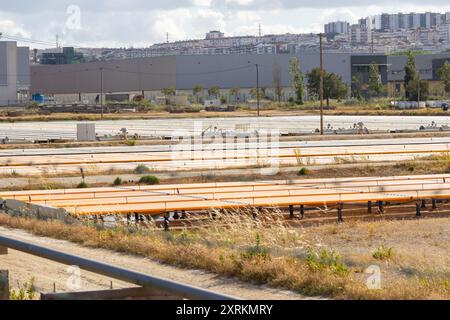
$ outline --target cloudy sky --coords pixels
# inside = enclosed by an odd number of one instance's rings
[[[0,4],[0,30],[4,35],[33,39],[45,42],[41,45],[28,44],[32,47],[51,47],[45,43],[54,43],[57,33],[63,45],[99,47],[104,46],[127,47],[142,47],[165,41],[167,31],[170,41],[203,38],[208,30],[219,29],[229,35],[256,35],[261,22],[263,34],[276,33],[301,33],[322,31],[324,23],[338,19],[356,22],[358,18],[383,12],[393,13],[414,11],[419,12],[431,11],[442,12],[450,11],[450,0],[408,0],[404,1],[382,0],[208,0],[43,0],[36,1],[24,0],[4,1]]]

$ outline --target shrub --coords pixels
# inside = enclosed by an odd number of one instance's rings
[[[393,258],[393,257],[395,254],[395,249],[391,247],[381,246],[374,252],[372,256],[376,259],[379,260],[387,260]]]
[[[327,250],[325,249],[319,252],[316,252],[310,249],[307,254],[306,263],[312,270],[317,271],[325,271],[341,275],[345,275],[349,273],[349,269],[345,264],[341,262],[341,259],[339,254],[332,250]]]
[[[137,141],[135,140],[137,139],[131,139],[126,141],[126,145],[131,146],[136,146]]]
[[[82,182],[79,184],[77,186],[78,189],[88,188],[89,187],[87,183],[83,181],[84,182]]]
[[[150,170],[147,166],[143,165],[139,165],[135,168],[134,172],[137,174],[145,174],[150,172]]]
[[[149,185],[156,185],[160,183],[159,179],[157,177],[153,176],[144,176],[140,179],[139,183]]]
[[[114,180],[113,185],[115,186],[119,186],[123,184],[124,183],[122,179],[119,177],[118,177]]]
[[[309,174],[310,172],[310,170],[306,168],[302,168],[302,170],[301,168],[297,175],[300,176],[304,176]]]

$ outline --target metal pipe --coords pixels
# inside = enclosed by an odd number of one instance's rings
[[[239,300],[231,296],[215,293],[211,291],[172,281],[121,268],[104,263],[68,254],[62,252],[25,242],[6,237],[0,235],[0,245],[19,251],[57,262],[68,265],[75,265],[84,270],[140,286],[157,289],[180,297],[195,300]]]

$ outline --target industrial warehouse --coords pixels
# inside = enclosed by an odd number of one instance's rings
[[[134,301],[142,301],[142,312],[205,318],[257,315],[303,314],[310,301],[315,315],[329,309],[335,318],[338,304],[346,300],[352,309],[358,300],[450,300],[450,5],[430,0],[430,6],[411,0],[408,4],[379,2],[367,6],[366,2],[280,1],[271,3],[251,1],[104,1],[42,1],[25,5],[18,1],[0,4],[0,274],[0,306],[11,306],[16,317],[34,304],[19,309],[11,300],[72,301],[127,301],[132,307],[114,303],[97,308],[102,314],[141,311]],[[77,307],[72,316],[79,311],[86,317],[87,309]],[[412,4],[420,11],[410,13]]]
[[[229,90],[239,88],[239,101],[246,101],[251,98],[250,91],[256,87],[256,75],[258,67],[259,86],[266,89],[266,95],[275,99],[274,86],[277,70],[279,70],[281,86],[285,89],[282,100],[286,101],[293,96],[289,71],[290,60],[295,56],[285,54],[269,55],[219,55],[173,56],[120,60],[96,63],[50,66],[39,65],[31,67],[31,92],[52,96],[58,103],[94,103],[102,91],[105,95],[104,99],[108,100],[106,95],[125,94],[120,97],[129,99],[144,92],[145,98],[155,101],[164,88],[175,88],[178,94],[191,94],[195,86],[201,86],[205,92],[212,87],[219,87],[222,95],[230,95]],[[324,53],[324,67],[328,72],[338,74],[344,83],[351,87],[353,77],[359,78],[363,83],[367,83],[369,78],[369,66],[373,63],[378,65],[382,83],[389,84],[389,96],[400,96],[401,86],[404,81],[405,73],[406,56],[395,56],[364,54]],[[438,71],[446,61],[450,61],[450,53],[444,54],[420,55],[416,57],[417,68],[420,73],[421,79],[433,82],[439,81]],[[308,53],[297,56],[302,71],[304,75],[320,65],[318,53]]]

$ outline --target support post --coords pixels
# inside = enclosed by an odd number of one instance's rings
[[[437,203],[436,199],[432,199],[432,209],[435,210],[437,209]]]
[[[340,224],[344,222],[343,217],[343,205],[341,202],[338,206],[338,223]]]
[[[371,214],[372,214],[372,201],[369,201],[368,204],[368,213]]]
[[[9,271],[7,270],[0,270],[0,300],[8,300],[10,299],[9,282]]]
[[[422,216],[421,211],[421,205],[420,203],[416,203],[416,217],[420,217]]]
[[[291,205],[289,207],[290,214],[290,218],[291,220],[295,218],[294,211],[294,207],[295,206]]]
[[[169,220],[170,216],[167,212],[164,217],[164,231],[170,231],[170,224]]]
[[[301,220],[304,220],[305,218],[305,209],[304,205],[302,205],[300,206]]]
[[[421,204],[421,208],[424,209],[426,209],[426,200],[422,200]]]
[[[380,214],[384,214],[384,205],[383,201],[379,201],[378,203],[379,211]]]
[[[260,117],[260,92],[259,75],[259,64],[256,64],[256,75],[257,93],[257,116]]]
[[[0,255],[7,255],[8,253],[8,248],[6,247],[0,246]]]
[[[321,33],[319,34],[320,44],[320,88],[319,92],[320,96],[320,134],[324,136],[324,80],[325,74],[324,70],[323,51],[323,34]]]

